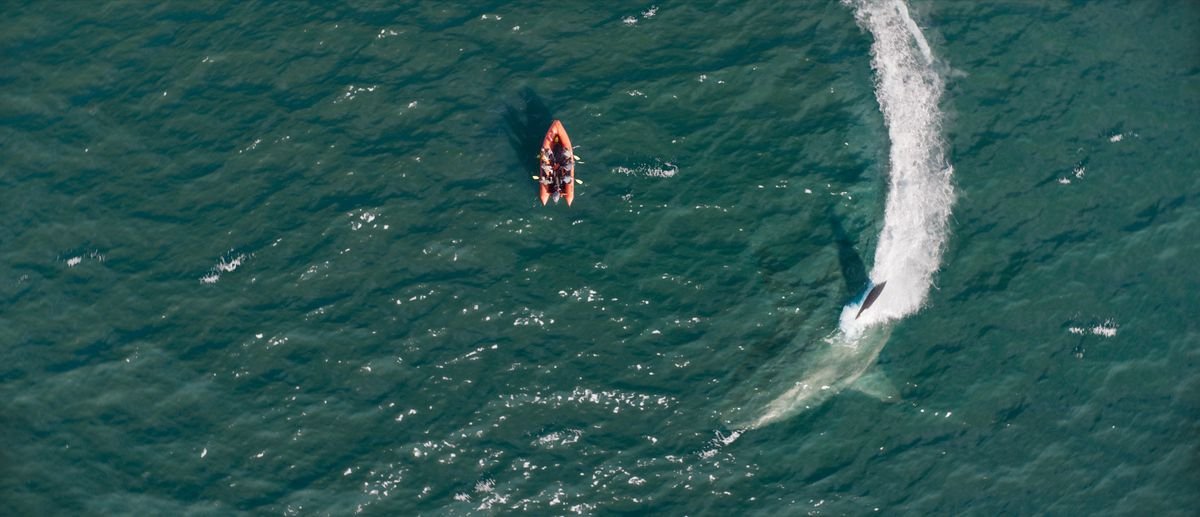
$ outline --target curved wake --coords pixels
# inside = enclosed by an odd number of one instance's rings
[[[943,82],[933,67],[933,53],[903,0],[842,0],[854,9],[857,23],[875,38],[871,49],[876,95],[888,130],[890,142],[889,184],[883,226],[870,276],[873,285],[888,283],[871,306],[859,315],[862,299],[845,306],[841,315],[839,330],[825,340],[827,346],[805,362],[803,372],[786,391],[767,403],[756,417],[742,424],[741,428],[758,428],[811,408],[850,386],[885,394],[889,390],[863,386],[862,379],[890,337],[891,323],[920,309],[927,297],[947,239],[947,224],[955,194],[950,180],[953,170],[944,155],[939,105],[943,91]]]
[[[902,0],[856,0],[845,2],[854,7],[856,21],[873,35],[872,66],[876,74],[876,94],[890,137],[889,190],[886,203],[884,223],[870,276],[872,283],[889,282],[878,299],[856,322],[843,311],[842,330],[898,319],[917,311],[925,301],[940,263],[947,236],[947,223],[955,196],[950,180],[954,169],[945,158],[939,105],[943,91],[943,81],[934,69],[932,51]]]

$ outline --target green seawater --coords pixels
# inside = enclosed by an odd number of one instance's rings
[[[6,2],[0,28],[0,455],[0,515],[558,515],[1193,515],[1200,503],[1200,273],[1200,4],[1186,1],[961,2],[913,0],[908,4],[946,85],[938,116],[956,191],[944,254],[923,308],[895,323],[871,371],[888,376],[898,396],[885,402],[850,389],[765,427],[740,430],[733,422],[789,388],[837,330],[841,308],[863,293],[883,224],[891,141],[876,93],[871,34],[856,23],[853,4],[746,2],[242,2]],[[540,206],[532,179],[538,142],[552,119],[562,119],[583,160],[575,204]]]

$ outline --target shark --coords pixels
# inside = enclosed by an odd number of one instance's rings
[[[875,90],[889,138],[888,187],[883,220],[865,295],[843,307],[837,328],[820,343],[797,343],[816,346],[792,347],[764,370],[772,375],[771,381],[787,379],[783,384],[756,385],[754,393],[770,393],[764,405],[757,398],[748,404],[757,413],[741,423],[744,428],[760,428],[815,407],[836,394],[849,390],[858,390],[888,401],[897,399],[896,391],[873,366],[896,324],[922,308],[928,296],[948,235],[948,222],[955,196],[951,180],[954,168],[946,158],[940,106],[944,87],[929,45],[904,0],[842,0],[853,9],[856,22],[873,36],[871,65],[876,75]],[[834,233],[846,284],[857,285],[865,268],[853,248],[854,239],[835,222]],[[804,340],[822,339],[809,334]]]
[[[885,323],[869,326],[854,326],[840,329],[824,339],[802,366],[803,375],[794,381],[790,387],[763,406],[761,412],[753,419],[736,426],[741,429],[757,429],[818,406],[833,396],[848,390],[858,391],[882,401],[896,401],[900,399],[897,389],[882,372],[871,368],[890,337],[893,325]],[[851,305],[843,314],[843,321],[853,314]]]

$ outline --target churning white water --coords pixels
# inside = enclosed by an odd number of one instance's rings
[[[766,404],[755,418],[742,423],[743,428],[759,428],[811,408],[844,389],[855,387],[884,399],[895,398],[895,391],[885,382],[862,382],[890,336],[891,322],[918,311],[926,300],[946,242],[947,224],[955,194],[951,185],[952,168],[945,157],[939,105],[944,83],[934,69],[932,51],[902,0],[845,0],[854,10],[857,23],[873,35],[872,66],[875,72],[876,94],[890,137],[889,180],[884,223],[870,276],[874,284],[888,283],[874,303],[856,319],[862,300],[847,305],[841,314],[839,330],[825,340],[827,344],[804,363],[802,372],[785,391]]]
[[[876,94],[890,137],[889,182],[884,221],[870,276],[872,283],[888,282],[876,302],[856,321],[857,303],[847,307],[842,316],[842,329],[848,332],[854,328],[901,318],[918,310],[925,301],[940,263],[947,236],[947,223],[955,196],[951,182],[953,169],[945,158],[939,105],[944,83],[934,69],[932,51],[902,0],[852,0],[846,2],[855,9],[856,22],[873,35],[872,64],[876,77]]]

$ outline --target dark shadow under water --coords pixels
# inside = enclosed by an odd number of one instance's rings
[[[848,234],[840,219],[830,210],[828,216],[829,223],[833,234],[833,238],[837,248],[839,265],[841,269],[848,297],[858,296],[869,283],[869,278],[867,270],[861,256],[856,250],[854,241]]]
[[[520,93],[520,106],[511,104],[506,106],[504,116],[507,128],[507,135],[511,146],[516,154],[521,172],[527,176],[533,174],[538,166],[537,153],[545,133],[554,119],[552,113],[540,96],[530,88],[525,88]]]

